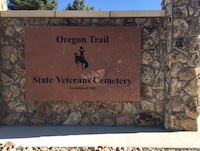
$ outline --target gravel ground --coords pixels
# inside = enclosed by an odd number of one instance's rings
[[[12,142],[8,142],[4,144],[2,143],[0,143],[0,151],[200,151],[200,148],[192,148],[188,149],[178,148],[149,148],[131,147],[109,147],[105,146],[89,147],[36,147],[14,146],[16,145]]]

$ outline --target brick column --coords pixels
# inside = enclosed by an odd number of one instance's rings
[[[197,119],[198,115],[197,110],[200,98],[200,91],[199,87],[200,75],[200,15],[200,0],[163,0],[162,5],[165,10],[166,14],[166,39],[166,43],[167,47],[165,59],[166,63],[166,70],[165,74],[166,80],[166,111],[164,125],[167,129],[182,130],[197,130]]]

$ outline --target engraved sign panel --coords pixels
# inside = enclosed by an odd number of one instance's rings
[[[58,100],[75,101],[140,101],[140,85],[141,43],[141,27],[87,27],[63,26],[61,27],[25,27],[25,89],[25,96],[27,100],[44,101]]]

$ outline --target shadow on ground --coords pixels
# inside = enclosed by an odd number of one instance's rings
[[[77,135],[97,134],[122,134],[127,133],[132,134],[130,133],[135,133],[150,132],[148,133],[155,132],[160,132],[158,133],[164,132],[162,133],[168,132],[172,132],[172,131],[164,129],[164,127],[153,127],[139,126],[141,127],[133,126],[117,126],[113,127],[97,126],[36,126],[0,126],[0,139],[11,138],[26,138],[31,137],[50,136],[58,136]]]

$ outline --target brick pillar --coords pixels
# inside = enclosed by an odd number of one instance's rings
[[[166,20],[165,18],[167,32],[166,33],[166,43],[167,47],[165,59],[166,63],[166,70],[165,74],[166,80],[166,111],[164,125],[167,129],[180,130],[197,130],[197,119],[198,115],[197,110],[199,104],[198,101],[200,98],[200,59],[200,0],[163,0],[162,5],[165,11],[166,15]]]

